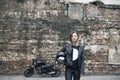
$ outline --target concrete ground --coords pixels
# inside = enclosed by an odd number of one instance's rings
[[[62,75],[58,77],[54,77],[42,76],[36,74],[31,77],[27,77],[27,78],[22,75],[2,75],[4,74],[0,75],[0,80],[65,80],[64,75]],[[120,80],[120,75],[84,75],[86,76],[82,76],[81,79],[82,80]]]

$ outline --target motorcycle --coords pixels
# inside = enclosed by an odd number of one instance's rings
[[[51,62],[53,63],[48,63],[44,61],[37,59],[33,59],[32,61],[32,65],[29,66],[24,72],[24,76],[26,77],[30,77],[34,74],[35,70],[39,75],[44,74],[49,75],[53,77],[57,77],[60,76],[61,72],[59,68],[55,67],[55,66],[57,63],[57,61]]]

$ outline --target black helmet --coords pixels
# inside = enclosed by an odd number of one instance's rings
[[[57,55],[57,57],[62,57],[63,56],[64,58],[65,54],[64,52],[58,52]]]
[[[57,57],[57,62],[61,64],[63,64],[65,60],[65,53],[63,52],[58,52],[57,55],[56,59]]]

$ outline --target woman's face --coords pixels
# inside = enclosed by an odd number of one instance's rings
[[[77,33],[73,33],[71,37],[71,39],[72,43],[73,43],[77,42],[78,38],[78,37]]]

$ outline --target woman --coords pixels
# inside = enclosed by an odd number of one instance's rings
[[[61,52],[65,53],[64,54],[64,58],[65,58],[64,62],[65,66],[65,80],[72,80],[72,78],[75,80],[80,80],[81,75],[85,74],[84,73],[84,55],[83,50],[84,52],[83,46],[78,45],[78,40],[79,36],[77,32],[73,32],[70,36],[70,38],[71,44],[69,44],[62,48],[58,53],[59,54]]]

